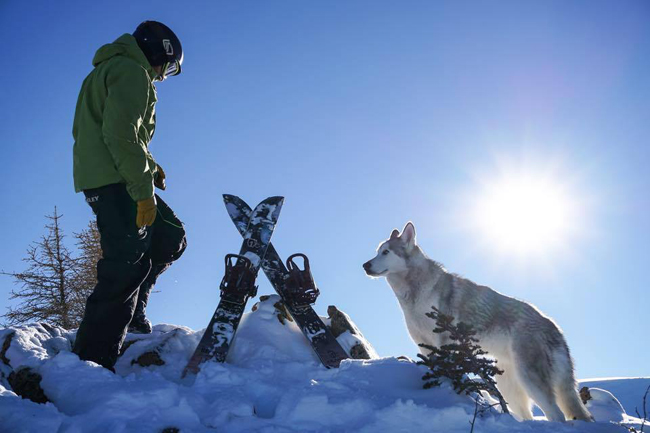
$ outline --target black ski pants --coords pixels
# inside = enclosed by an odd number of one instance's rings
[[[103,256],[97,265],[97,284],[87,301],[84,316],[78,330],[73,350],[81,359],[93,361],[107,368],[112,368],[116,361],[128,327],[133,315],[141,286],[151,288],[160,274],[182,255],[186,246],[185,230],[182,223],[162,199],[156,195],[157,205],[157,216],[152,226],[140,228],[136,226],[137,204],[128,194],[125,184],[112,184],[100,188],[85,190],[86,200],[96,216]]]

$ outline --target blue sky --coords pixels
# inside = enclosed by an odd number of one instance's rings
[[[271,194],[287,197],[273,241],[282,256],[298,252],[308,253],[321,295],[316,308],[322,315],[331,303],[349,313],[381,355],[416,355],[397,303],[386,281],[367,279],[361,267],[391,230],[413,220],[423,250],[451,271],[536,305],[563,327],[576,362],[578,377],[648,375],[647,321],[650,253],[649,195],[650,71],[650,6],[644,1],[444,2],[333,1],[233,2],[36,2],[0,2],[0,29],[4,58],[0,74],[0,144],[2,152],[0,234],[0,270],[22,270],[25,247],[44,233],[45,216],[58,206],[67,234],[83,229],[92,215],[81,195],[73,194],[71,126],[77,95],[97,48],[132,30],[144,19],[162,20],[178,34],[186,51],[183,73],[158,85],[158,126],[150,149],[168,175],[168,190],[161,194],[186,224],[189,246],[184,256],[161,278],[148,310],[151,320],[203,329],[216,306],[224,254],[239,250],[240,239],[221,202],[221,193],[237,194],[253,205]],[[505,250],[470,224],[486,187],[515,172],[514,177],[545,178],[563,192],[566,205],[577,209],[558,247],[529,254]],[[6,308],[13,281],[0,277],[0,308]],[[271,286],[260,276],[260,293],[271,293]]]

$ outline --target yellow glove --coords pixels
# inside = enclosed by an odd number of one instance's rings
[[[165,183],[166,176],[164,171],[160,165],[157,165],[157,171],[156,175],[154,179],[154,186],[162,190],[166,190],[166,181]]]
[[[144,226],[151,226],[155,220],[157,211],[156,202],[155,197],[151,197],[144,200],[137,201],[137,208],[136,225],[140,228]]]

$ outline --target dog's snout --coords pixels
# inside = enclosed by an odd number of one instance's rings
[[[364,270],[369,271],[371,267],[371,264],[369,260],[368,262],[364,263],[363,266]]]

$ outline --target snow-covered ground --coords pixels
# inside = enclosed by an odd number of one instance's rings
[[[411,432],[416,431],[469,432],[475,406],[471,397],[458,395],[448,388],[422,389],[424,367],[396,358],[344,361],[339,369],[327,370],[320,365],[298,328],[292,322],[280,323],[273,305],[276,298],[272,297],[255,311],[245,315],[226,364],[207,363],[196,377],[181,379],[180,374],[203,333],[172,325],[156,325],[152,335],[128,335],[128,347],[117,363],[115,375],[93,363],[81,361],[70,350],[75,333],[41,325],[0,329],[0,432],[213,432]],[[493,411],[476,420],[474,432],[625,432],[630,425],[640,429],[640,421],[625,414],[635,414],[635,406],[642,412],[642,397],[650,382],[650,378],[589,380],[580,384],[592,388],[589,406],[598,422],[549,423],[540,418],[535,421],[521,422]],[[11,390],[7,377],[10,372],[27,366],[42,377],[41,386],[50,403],[40,404],[19,397]],[[345,333],[338,338],[347,349],[354,343],[354,337]]]

